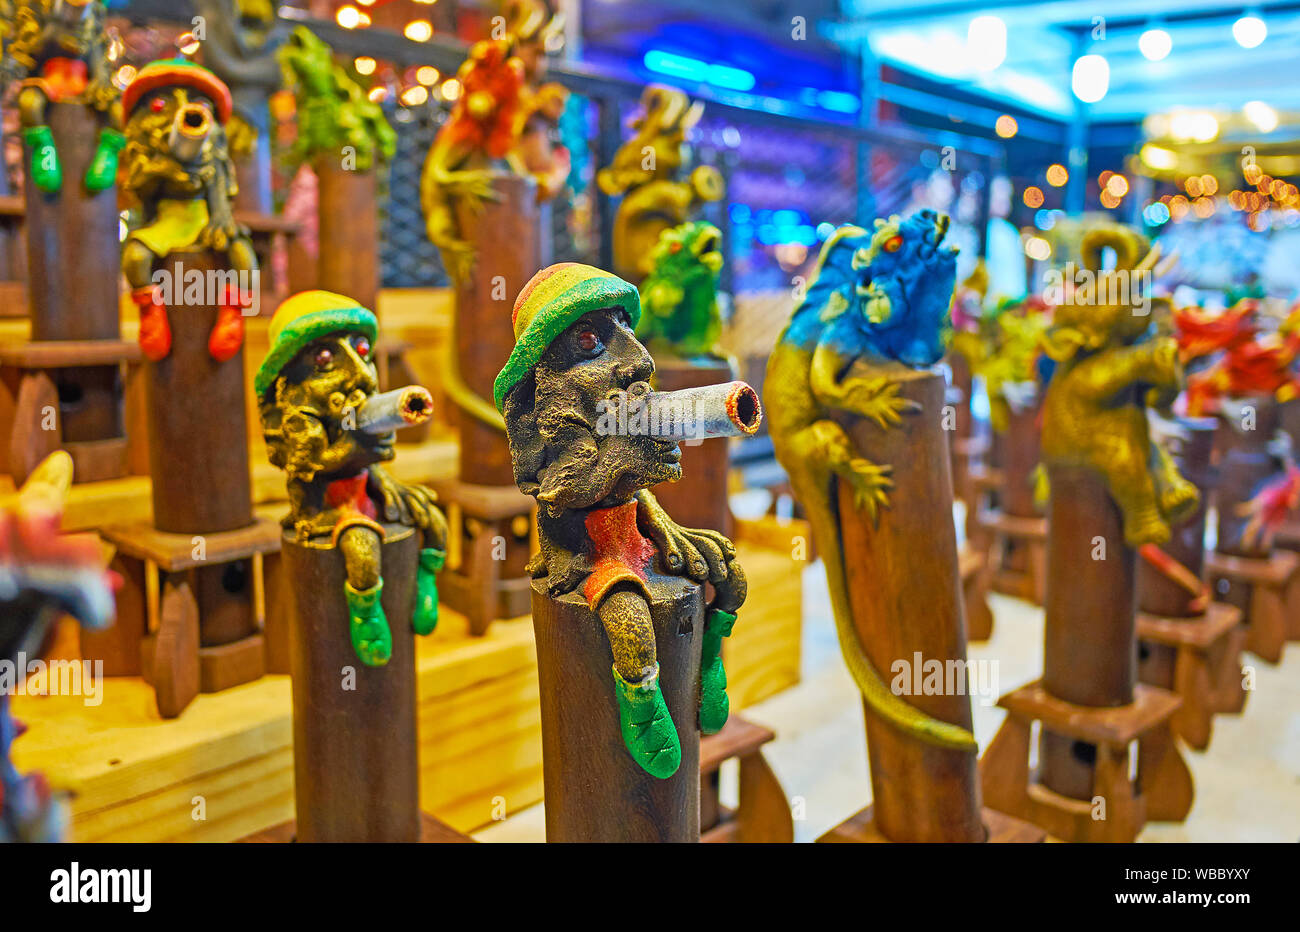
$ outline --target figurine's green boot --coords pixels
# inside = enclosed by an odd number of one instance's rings
[[[62,187],[62,169],[50,127],[44,124],[25,128],[22,132],[24,140],[31,150],[30,161],[30,169],[33,181],[39,189],[47,193],[58,192]]]
[[[391,632],[380,602],[383,586],[382,578],[374,587],[358,591],[345,581],[345,591],[349,608],[351,641],[357,657],[368,666],[382,666],[389,661],[392,651],[392,641]]]
[[[444,566],[446,555],[444,551],[433,548],[423,548],[420,553],[416,579],[416,602],[412,622],[413,629],[417,635],[429,635],[436,628],[439,616],[439,601],[436,574]]]
[[[676,773],[681,761],[681,748],[677,732],[658,685],[658,670],[657,665],[655,671],[636,684],[630,684],[614,669],[615,689],[619,709],[621,730],[625,745],[633,758],[646,772],[657,778],[665,779]]]
[[[125,137],[121,132],[105,126],[101,131],[97,147],[83,181],[88,192],[95,193],[108,189],[114,182],[118,168],[118,156],[125,143]]]
[[[726,692],[727,679],[721,655],[722,638],[729,636],[737,616],[719,609],[711,609],[707,614],[703,639],[701,666],[701,692],[699,720],[702,732],[707,735],[720,732],[729,717],[729,698]]]

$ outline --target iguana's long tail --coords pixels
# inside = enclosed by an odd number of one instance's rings
[[[838,638],[844,660],[867,705],[884,720],[905,733],[932,745],[975,753],[978,746],[971,732],[962,727],[933,717],[908,704],[890,689],[866,654],[853,626],[841,540],[830,486],[833,476],[826,482],[805,476],[807,488],[798,488],[798,481],[792,472],[791,480],[812,526],[815,540],[823,557]]]

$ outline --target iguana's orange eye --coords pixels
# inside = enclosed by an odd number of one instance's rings
[[[895,235],[886,241],[883,246],[884,249],[889,252],[897,252],[901,247],[903,243],[903,237],[900,235]]]

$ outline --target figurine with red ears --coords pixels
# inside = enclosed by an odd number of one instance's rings
[[[62,840],[66,819],[65,808],[39,773],[21,777],[9,759],[10,745],[25,729],[8,714],[8,693],[15,687],[14,676],[25,676],[26,658],[39,658],[48,648],[58,618],[69,613],[91,630],[109,625],[114,611],[112,574],[104,569],[100,544],[94,534],[60,535],[63,502],[72,479],[72,460],[67,452],[57,451],[46,458],[26,480],[12,509],[0,512],[0,661],[10,670],[8,677],[0,671],[0,841],[54,842]]]
[[[123,151],[124,189],[139,203],[144,224],[130,232],[123,247],[122,267],[141,315],[139,343],[145,356],[155,362],[167,356],[171,348],[171,332],[163,289],[157,287],[154,270],[156,262],[180,251],[208,249],[226,256],[232,275],[223,284],[218,317],[209,337],[208,353],[222,363],[239,352],[244,332],[243,309],[251,302],[250,283],[257,272],[257,259],[245,228],[235,221],[231,204],[238,190],[224,127],[232,112],[232,98],[228,87],[209,70],[183,59],[156,61],[142,68],[123,93],[127,143]],[[180,293],[179,283],[170,291]]]

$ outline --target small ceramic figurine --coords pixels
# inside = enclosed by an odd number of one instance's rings
[[[1181,476],[1168,453],[1150,439],[1147,407],[1169,408],[1183,386],[1183,370],[1174,338],[1154,335],[1151,315],[1135,312],[1139,283],[1156,269],[1160,251],[1158,246],[1139,260],[1133,235],[1104,228],[1086,233],[1082,248],[1085,256],[1096,255],[1105,244],[1114,247],[1118,258],[1116,270],[1096,273],[1096,280],[1077,289],[1055,308],[1053,325],[1044,338],[1046,351],[1056,363],[1043,405],[1042,452],[1044,466],[1083,466],[1099,472],[1123,515],[1124,535],[1129,547],[1163,543],[1170,538],[1170,525],[1179,523],[1194,511],[1199,498],[1196,488]],[[1129,276],[1131,284],[1120,284],[1119,276]],[[1131,301],[1114,300],[1121,295],[1130,295]],[[1100,268],[1095,260],[1087,267]]]
[[[16,675],[26,676],[25,664],[44,655],[58,619],[65,614],[75,617],[89,630],[108,626],[113,616],[112,574],[106,572],[99,542],[94,534],[59,535],[64,500],[72,479],[72,460],[68,453],[59,450],[45,459],[25,481],[13,510],[0,512],[0,660],[9,665],[24,664]],[[20,776],[9,759],[11,742],[24,730],[8,713],[9,690],[13,688],[12,681],[0,689],[0,842],[61,842],[66,824],[66,810],[40,774]]]
[[[103,122],[97,148],[83,180],[88,192],[102,191],[113,185],[124,138],[120,130],[122,111],[118,92],[112,81],[105,4],[99,0],[16,0],[3,6],[4,64],[7,78],[21,80],[18,103],[23,138],[31,153],[28,168],[37,187],[46,193],[61,190],[63,175],[57,149],[45,115],[48,104],[71,100],[80,101],[100,114]]]
[[[269,130],[268,102],[271,95],[281,88],[282,74],[277,53],[289,36],[289,23],[276,15],[276,5],[269,0],[198,0],[197,7],[206,20],[207,32],[202,45],[203,63],[232,88],[234,113],[226,129],[232,157],[239,162],[255,151],[259,138]]]
[[[540,552],[528,566],[533,578],[544,578],[553,599],[578,590],[605,627],[614,658],[613,683],[625,746],[642,769],[662,779],[676,772],[681,758],[680,740],[658,685],[658,660],[645,583],[647,569],[713,584],[716,594],[706,610],[699,719],[704,734],[719,731],[729,712],[720,650],[746,594],[746,582],[732,543],[714,530],[683,530],[663,512],[647,487],[680,478],[680,440],[754,431],[761,416],[754,391],[740,382],[701,390],[688,402],[690,423],[679,422],[686,435],[671,433],[670,417],[657,418],[652,409],[668,411],[678,393],[650,393],[648,382],[655,364],[633,332],[642,312],[635,287],[609,273],[578,263],[561,263],[538,272],[519,293],[512,316],[516,347],[494,383],[495,402],[504,413],[518,487],[537,499]]]
[[[562,190],[570,173],[571,161],[567,148],[556,140],[559,122],[569,98],[568,90],[556,82],[543,82],[553,43],[562,38],[565,20],[563,14],[551,15],[545,3],[540,0],[509,0],[506,6],[507,29],[512,45],[512,55],[522,63],[523,82],[514,149],[510,156],[511,165],[517,173],[530,175],[536,180],[538,201],[550,200]]]
[[[293,88],[297,103],[297,137],[287,160],[295,165],[323,156],[344,160],[351,156],[350,170],[366,171],[391,159],[396,152],[396,134],[385,118],[381,107],[369,99],[366,91],[333,58],[332,50],[309,29],[299,25],[281,48],[279,56],[286,75],[286,85]]]
[[[971,751],[976,745],[968,730],[925,714],[894,694],[867,657],[852,624],[838,513],[833,496],[833,480],[873,517],[888,504],[892,464],[874,464],[854,448],[845,430],[830,417],[836,410],[871,419],[885,429],[900,424],[903,413],[912,413],[912,403],[900,398],[895,373],[935,364],[942,356],[956,274],[956,248],[944,243],[949,217],[924,209],[904,219],[877,220],[872,231],[847,225],[834,232],[823,247],[812,282],[769,358],[765,386],[770,432],[778,459],[789,475],[794,493],[806,512],[825,563],[836,626],[846,663],[867,704],[883,718],[921,741]],[[850,375],[850,367],[861,358],[870,362],[869,374]],[[899,464],[911,468],[935,468],[936,464]]]
[[[705,222],[689,222],[664,231],[653,251],[651,272],[639,286],[643,313],[636,335],[654,351],[666,350],[680,357],[719,356],[717,341],[721,332],[721,319],[718,303],[718,280],[723,261],[720,230]]]
[[[235,278],[222,295],[219,314],[208,341],[209,354],[220,363],[232,358],[241,348],[244,332],[243,309],[252,299],[237,283],[249,280],[257,268],[257,259],[246,229],[234,220],[232,201],[237,190],[234,167],[229,156],[224,127],[231,114],[232,103],[229,88],[208,70],[183,59],[157,61],[143,67],[122,94],[126,117],[125,189],[141,206],[144,224],[131,231],[122,247],[122,267],[141,315],[139,341],[144,356],[155,362],[167,356],[171,348],[171,331],[166,309],[153,278],[156,261],[185,250],[206,249],[225,255]]]
[[[654,247],[664,230],[683,224],[701,203],[721,200],[726,190],[721,174],[711,166],[697,166],[685,181],[678,178],[684,159],[685,137],[702,114],[702,104],[692,104],[682,91],[661,85],[650,85],[642,92],[641,112],[631,123],[634,134],[618,149],[611,164],[597,172],[597,184],[606,195],[622,194],[612,230],[614,268],[624,278],[639,282],[650,273]]]
[[[447,524],[430,490],[396,481],[377,465],[394,459],[394,429],[425,422],[431,415],[431,395],[417,385],[380,394],[372,350],[378,332],[375,315],[349,298],[320,290],[290,296],[276,311],[269,330],[271,348],[256,373],[254,385],[270,461],[287,473],[290,510],[283,523],[299,540],[328,539],[343,552],[347,576],[345,595],[349,609],[353,649],[363,664],[380,667],[391,658],[391,632],[380,602],[383,585],[381,557],[385,521],[418,528],[422,534],[413,629],[422,636],[433,631],[438,617],[437,573],[445,561]]]
[[[512,55],[512,42],[503,39],[479,41],[472,48],[456,75],[461,91],[446,122],[439,130],[422,169],[420,195],[428,237],[438,248],[452,282],[467,281],[475,261],[473,248],[461,232],[458,211],[477,211],[484,200],[493,199],[492,176],[509,165],[507,160],[517,144],[525,83],[525,64]]]

